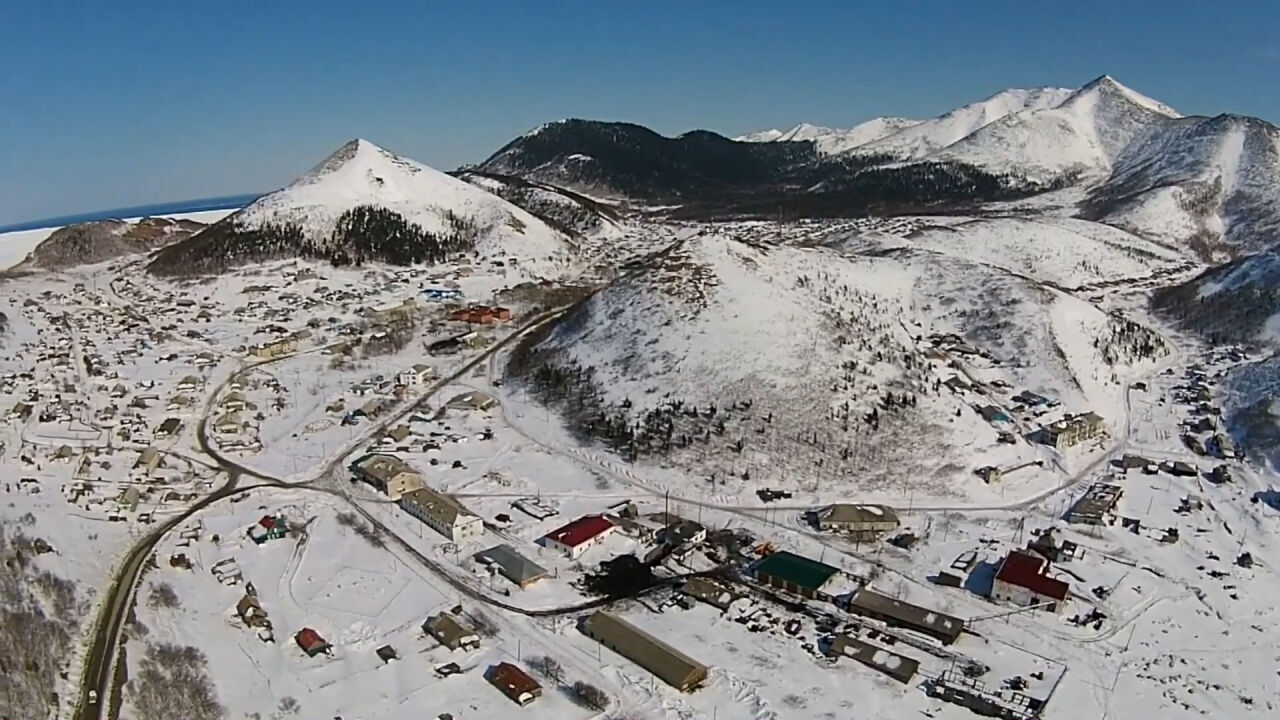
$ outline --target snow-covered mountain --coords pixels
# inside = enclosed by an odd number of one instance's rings
[[[1143,135],[1120,152],[1105,183],[1092,191],[1094,214],[1109,223],[1133,228],[1170,242],[1193,241],[1196,252],[1206,261],[1222,260],[1240,252],[1257,252],[1273,245],[1280,229],[1280,129],[1256,118],[1224,114],[1213,118],[1190,117],[1163,124],[1158,131]]]
[[[925,160],[962,162],[1001,172],[1014,171],[1043,180],[1070,171],[1105,173],[1119,154],[1144,130],[1182,116],[1169,107],[1124,86],[1105,75],[1077,89],[1059,88],[1010,89],[923,122],[898,118],[878,118],[843,132],[802,124],[788,133],[765,132],[749,139],[776,141],[795,139],[815,140],[820,151],[829,154],[885,155],[903,161]]]
[[[1204,261],[1216,262],[1267,248],[1280,230],[1280,130],[1261,120],[1232,115],[1189,117],[1104,75],[1078,88],[1010,89],[923,122],[885,116],[844,131],[807,124],[743,136],[736,143],[709,133],[688,133],[672,140],[633,125],[571,121],[549,124],[510,143],[482,165],[484,169],[647,202],[683,205],[683,217],[831,216],[840,214],[961,211],[992,201],[1017,200],[1016,212],[1037,212],[1037,201],[1021,201],[1050,189],[1068,189],[1060,198],[1046,198],[1040,209],[1057,202],[1058,213],[1105,222]]]
[[[221,266],[300,254],[348,262],[364,260],[423,261],[424,242],[474,251],[484,255],[501,254],[533,260],[554,258],[564,252],[563,235],[526,211],[478,187],[388,151],[360,138],[348,143],[287,187],[264,196],[212,227],[157,254],[149,269],[160,274],[207,272]],[[363,243],[368,247],[351,248],[352,242]]]
[[[772,142],[777,140],[784,135],[786,131],[775,129],[759,131],[732,138],[736,141],[741,142]]]
[[[1071,93],[1060,102],[1048,107],[1011,112],[931,154],[930,159],[958,161],[985,167],[1018,172],[1039,179],[1049,179],[1072,171],[1100,178],[1110,172],[1112,165],[1132,144],[1171,125],[1180,116],[1170,108],[1137,93],[1104,76]]]
[[[56,270],[97,263],[117,257],[147,251],[186,239],[207,226],[189,219],[176,220],[160,217],[148,217],[137,221],[109,220],[74,224],[54,231],[34,248],[18,267],[22,269],[40,268]]]
[[[774,129],[747,134],[734,138],[740,142],[793,142],[814,141],[818,150],[829,155],[839,154],[882,138],[918,124],[919,120],[896,117],[877,117],[847,129],[836,129],[803,123],[785,131]]]
[[[960,107],[934,119],[926,120],[876,140],[849,149],[864,154],[884,154],[907,160],[922,159],[941,149],[959,141],[983,127],[1013,113],[1057,107],[1075,91],[1060,88],[1006,89],[982,101]]]

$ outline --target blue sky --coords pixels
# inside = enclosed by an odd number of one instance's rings
[[[1280,2],[1158,2],[905,2],[872,4],[819,0],[798,4],[772,2],[503,2],[223,0],[212,4],[167,0],[0,2],[0,225],[74,212],[273,189],[293,178],[350,138],[360,136],[444,170],[482,159],[517,134],[544,121],[565,117],[630,120],[669,134],[702,127],[730,134],[802,122],[845,127],[877,115],[932,116],[1010,86],[1078,86],[1103,73],[1189,114],[1243,113],[1279,122]]]

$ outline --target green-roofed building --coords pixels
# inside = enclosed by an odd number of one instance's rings
[[[837,568],[787,551],[779,551],[768,556],[757,564],[754,572],[758,581],[789,592],[810,598],[823,596],[821,589],[839,572]]]

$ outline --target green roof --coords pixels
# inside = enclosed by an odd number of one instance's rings
[[[786,551],[779,551],[768,556],[756,565],[756,573],[789,582],[799,587],[810,589],[815,591],[822,587],[830,578],[838,572],[838,568]]]

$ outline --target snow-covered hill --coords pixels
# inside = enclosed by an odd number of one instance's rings
[[[597,294],[508,367],[546,401],[561,405],[576,430],[641,456],[651,453],[719,475],[755,476],[772,484],[817,493],[818,477],[857,478],[863,491],[882,490],[908,475],[946,495],[968,482],[973,447],[995,446],[997,432],[972,411],[972,402],[937,385],[955,371],[927,358],[921,338],[934,333],[959,333],[992,353],[994,375],[1062,399],[1066,407],[1117,417],[1124,390],[1095,342],[1108,331],[1110,318],[1093,306],[1033,280],[978,263],[908,249],[879,256],[847,254],[830,248],[771,246],[705,234]],[[813,467],[822,456],[837,467]]]
[[[219,263],[223,259],[252,261],[257,255],[275,256],[304,253],[324,257],[348,252],[351,238],[342,221],[351,212],[364,207],[387,212],[408,228],[387,241],[418,242],[403,239],[417,234],[439,238],[461,238],[483,256],[501,255],[536,261],[556,259],[566,251],[562,234],[528,212],[475,186],[358,138],[346,144],[306,174],[282,189],[264,196],[217,225],[159,253],[150,268],[160,274],[179,274]],[[370,259],[395,260],[384,249],[372,249]],[[241,246],[257,242],[251,253]]]
[[[1103,283],[1142,278],[1186,264],[1186,258],[1178,251],[1106,225],[1077,219],[1046,216],[1035,218],[1008,217],[972,219],[942,224],[930,221],[926,226],[907,237],[869,236],[856,241],[873,243],[872,247],[924,249],[970,262],[1000,268],[1059,288],[1072,289]]]

